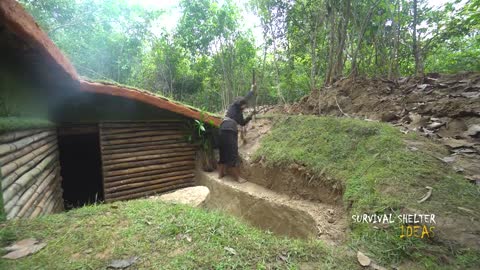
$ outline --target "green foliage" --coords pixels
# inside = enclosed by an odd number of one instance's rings
[[[307,262],[323,269],[353,269],[355,265],[354,259],[341,248],[328,247],[318,241],[303,241],[290,239],[278,238],[269,233],[260,231],[230,216],[217,212],[177,205],[167,204],[152,200],[136,200],[132,201],[94,206],[88,206],[61,214],[52,215],[32,220],[10,221],[0,228],[1,247],[14,240],[34,237],[46,242],[47,246],[37,253],[17,261],[0,259],[1,269],[32,269],[40,267],[46,269],[101,269],[106,267],[112,260],[139,256],[134,268],[140,269],[298,269],[299,265]],[[236,254],[231,254],[227,248],[233,249]]]
[[[0,131],[22,130],[22,129],[45,128],[49,127],[51,128],[55,127],[55,124],[49,121],[44,119],[40,119],[20,117],[0,117]]]
[[[478,71],[480,21],[478,0],[461,1],[452,0],[439,8],[430,7],[431,1],[421,0],[358,0],[305,0],[293,1],[271,0],[248,0],[248,9],[260,18],[263,33],[262,42],[255,42],[251,32],[242,28],[241,5],[232,0],[222,1],[218,0],[180,1],[179,5],[182,15],[175,29],[170,32],[153,33],[153,28],[162,15],[161,11],[152,12],[127,1],[65,0],[20,0],[55,42],[70,58],[81,74],[95,79],[106,79],[129,84],[192,104],[205,110],[218,111],[224,109],[238,96],[244,95],[250,87],[251,69],[258,70],[258,104],[293,102],[310,92],[345,76],[384,76],[392,79],[424,72],[441,72]],[[417,16],[413,19],[413,5],[417,3]],[[414,42],[418,52],[417,62],[414,56]],[[417,35],[413,36],[414,20]]]
[[[332,186],[342,187],[344,203],[350,214],[396,213],[403,209],[420,209],[426,213],[433,213],[437,216],[452,216],[461,217],[458,208],[466,205],[475,211],[480,211],[480,203],[476,198],[480,189],[471,185],[462,177],[433,156],[445,150],[424,139],[414,135],[405,136],[395,128],[387,124],[369,122],[353,119],[341,119],[330,117],[302,116],[289,116],[277,118],[271,133],[264,138],[254,158],[263,158],[267,166],[286,167],[293,163],[302,164],[316,176],[313,181],[322,181]],[[437,255],[442,254],[452,255],[449,248],[422,241],[410,240],[405,241],[399,237],[398,228],[378,231],[369,226],[356,223],[351,225],[352,229],[351,242],[353,246],[369,250],[375,257],[386,263],[399,262],[406,259],[416,261],[421,257],[428,260],[425,264],[433,263],[438,264]],[[434,195],[429,201],[421,204],[416,201],[424,195],[426,185],[433,187]],[[405,143],[412,138],[423,145],[419,151],[410,151]],[[464,262],[455,262],[461,265]]]
[[[480,61],[478,61],[480,54],[480,35],[470,37],[455,37],[438,47],[427,60],[426,65],[426,71],[430,72],[453,73],[465,71],[480,71]]]
[[[159,16],[159,12],[151,12],[139,6],[128,5],[126,0],[108,0],[104,1],[86,0],[77,1],[63,0],[21,0],[25,7],[36,19],[41,26],[55,42],[69,57],[82,76],[87,76],[93,79],[110,79],[122,83],[127,82],[135,66],[140,63],[140,56],[146,39],[150,37],[150,27],[155,19]]]

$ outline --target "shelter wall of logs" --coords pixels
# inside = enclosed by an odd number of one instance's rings
[[[182,121],[165,121],[150,122],[116,122],[100,124],[100,139],[103,173],[105,202],[132,199],[194,185],[194,164],[196,147],[186,141],[186,137],[188,133]]]
[[[46,214],[63,211],[63,203],[60,170],[56,130],[52,129],[39,129],[5,132],[0,134],[0,160],[1,182],[4,209],[8,219],[27,217],[35,217]]]

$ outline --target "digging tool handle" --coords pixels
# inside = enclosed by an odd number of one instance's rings
[[[254,108],[252,117],[255,121],[255,117],[254,116],[256,115],[257,95],[256,90],[257,92],[256,86],[255,69],[253,69],[252,76],[252,87],[255,92],[254,93]]]

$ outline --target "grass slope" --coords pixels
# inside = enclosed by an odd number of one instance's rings
[[[317,181],[324,181],[343,188],[344,204],[350,214],[397,213],[407,208],[407,213],[432,213],[441,218],[447,216],[454,218],[466,213],[459,213],[458,207],[465,207],[480,212],[479,189],[469,183],[460,175],[453,172],[450,168],[434,157],[431,153],[447,154],[424,138],[414,134],[405,135],[395,128],[387,124],[363,121],[354,119],[310,116],[289,116],[275,118],[272,132],[262,140],[261,145],[254,158],[264,157],[268,166],[285,167],[294,162],[304,165],[317,175]],[[442,259],[446,256],[455,258],[446,267],[470,268],[480,267],[480,253],[472,250],[442,246],[429,240],[416,238],[400,239],[400,224],[384,229],[376,229],[367,224],[351,223],[352,232],[349,245],[369,251],[371,255],[385,265],[409,260],[417,262],[419,267],[435,269],[446,264]],[[407,147],[406,141],[421,142],[429,151],[412,150]],[[416,202],[426,194],[425,186],[433,186],[433,195],[429,200],[421,204]],[[422,210],[417,212],[412,209]]]
[[[47,120],[43,119],[39,119],[19,117],[0,117],[0,132],[10,131],[15,130],[20,130],[27,129],[40,128],[55,127],[55,124]]]
[[[48,245],[38,253],[16,261],[0,260],[0,269],[105,269],[111,260],[128,258],[132,256],[138,256],[139,260],[135,267],[141,269],[298,269],[299,265],[310,265],[314,268],[328,269],[338,267],[342,269],[355,269],[356,265],[353,258],[345,255],[344,250],[327,248],[318,241],[305,242],[298,240],[282,239],[248,226],[234,218],[215,212],[183,206],[166,204],[149,200],[133,201],[86,207],[65,213],[52,215],[32,220],[10,221],[0,227],[0,246],[4,246],[11,241],[32,237],[45,241]]]

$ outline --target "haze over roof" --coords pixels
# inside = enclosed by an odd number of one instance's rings
[[[35,55],[35,59],[40,59],[45,66],[37,68],[37,72],[51,80],[55,80],[59,78],[63,80],[70,80],[69,84],[77,86],[81,91],[122,97],[144,103],[191,118],[201,120],[219,126],[221,118],[194,108],[149,92],[136,89],[124,86],[106,83],[92,82],[81,79],[77,72],[69,60],[38,25],[30,14],[28,14],[20,4],[14,0],[2,0],[0,3],[0,23],[4,28],[2,35],[9,36],[13,36],[22,43],[20,49],[22,54]]]

